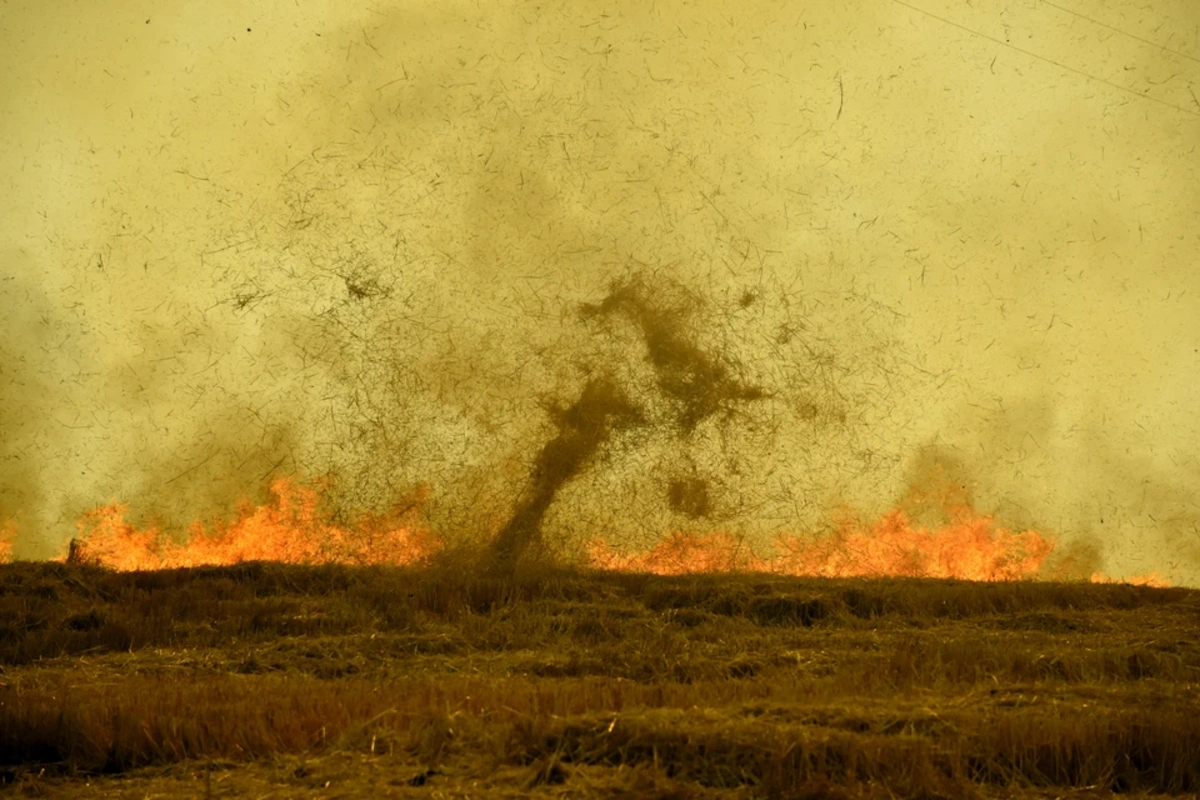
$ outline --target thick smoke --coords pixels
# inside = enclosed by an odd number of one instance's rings
[[[312,454],[307,470],[339,476],[334,499],[355,513],[385,506],[397,491],[418,481],[432,483],[435,527],[452,537],[463,530],[490,538],[491,567],[507,571],[530,550],[557,550],[598,535],[646,545],[665,530],[714,524],[764,532],[805,505],[815,511],[833,497],[827,482],[832,470],[865,475],[874,469],[859,423],[881,413],[872,388],[896,367],[897,354],[880,339],[866,348],[873,356],[853,366],[841,364],[838,339],[819,334],[821,315],[808,308],[804,319],[788,308],[807,306],[761,287],[720,299],[665,273],[634,270],[615,276],[599,302],[564,303],[563,313],[522,328],[531,341],[501,352],[450,325],[440,343],[414,356],[412,321],[396,317],[394,308],[378,317],[365,307],[338,308],[320,316],[321,325],[294,345],[302,350],[322,349],[328,356],[328,424],[346,426],[330,447]],[[484,429],[489,435],[453,440],[446,422],[458,410],[463,431]],[[500,376],[534,359],[540,367],[524,371],[532,387]],[[772,339],[772,354],[756,353],[753,339]],[[468,354],[473,376],[458,375],[456,368]],[[858,334],[884,336],[864,325]],[[776,477],[769,485],[757,479],[762,474]],[[755,306],[774,304],[773,315]]]
[[[1197,4],[1180,0],[1137,11],[1112,5],[1090,20],[1043,3],[1006,13],[969,5],[933,17],[901,3],[697,5],[671,9],[623,0],[601,10],[588,3],[340,7],[159,4],[151,15],[110,4],[83,10],[32,4],[5,10],[1,53],[0,334],[0,513],[19,518],[18,555],[58,553],[87,507],[127,501],[132,521],[178,528],[262,500],[273,476],[328,477],[338,515],[384,510],[427,485],[429,520],[437,530],[491,540],[527,507],[544,542],[644,545],[667,530],[719,528],[749,535],[815,530],[841,502],[871,516],[899,501],[931,458],[1005,524],[1063,534],[1082,563],[1122,576],[1157,570],[1180,582],[1200,582],[1197,439],[1200,274],[1194,267],[1200,211],[1195,178]],[[550,495],[544,455],[562,435],[595,445]],[[605,436],[570,417],[608,387],[641,415],[609,417]]]
[[[54,408],[55,388],[41,367],[54,357],[55,340],[62,336],[62,331],[55,331],[57,318],[44,292],[13,275],[0,278],[0,298],[7,313],[0,315],[0,522],[15,520],[27,526],[45,523],[38,515],[45,508],[38,450],[39,443],[60,435],[46,417]]]
[[[657,286],[642,279],[614,287],[601,303],[583,305],[582,312],[586,318],[595,318],[619,314],[627,317],[639,331],[648,359],[654,370],[657,389],[674,407],[675,422],[683,435],[693,433],[700,424],[719,412],[731,413],[736,403],[766,399],[768,393],[739,379],[732,372],[740,365],[726,362],[720,355],[704,352],[688,332],[699,301],[689,297],[673,306],[663,298],[670,298],[670,286]],[[744,305],[750,305],[754,300],[752,293]]]
[[[672,407],[669,420],[658,422],[678,439],[689,439],[699,425],[719,412],[733,413],[733,403],[766,399],[767,393],[732,376],[732,366],[717,356],[703,351],[687,333],[699,303],[692,297],[686,305],[673,307],[663,300],[679,287],[656,285],[639,278],[615,285],[601,303],[583,305],[581,315],[607,323],[611,314],[627,316],[638,332],[654,374],[654,386]],[[551,409],[557,435],[542,447],[535,462],[528,492],[496,538],[492,560],[499,570],[510,570],[531,547],[540,544],[541,525],[546,512],[563,486],[585,468],[615,430],[648,423],[646,410],[631,400],[628,392],[615,383],[609,374],[618,371],[601,364],[591,366],[601,374],[589,379],[578,399],[568,407]],[[710,503],[707,482],[691,477],[669,482],[668,497],[670,508],[696,518],[708,516]]]
[[[492,549],[491,560],[494,569],[501,573],[510,572],[522,559],[530,549],[541,544],[541,527],[544,516],[562,487],[583,469],[609,439],[613,430],[628,426],[641,419],[639,410],[614,383],[604,378],[592,378],[585,386],[579,398],[566,408],[552,410],[557,434],[538,451],[526,495],[521,498],[513,515],[498,533]]]

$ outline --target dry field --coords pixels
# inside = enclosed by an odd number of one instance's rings
[[[776,578],[762,575],[655,576],[542,568],[510,579],[482,579],[465,569],[306,567],[265,564],[121,574],[78,564],[25,563],[0,566],[0,793],[59,797],[801,797],[822,798],[1098,797],[1200,793],[1200,591],[1114,585]]]

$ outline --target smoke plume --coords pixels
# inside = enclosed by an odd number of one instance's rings
[[[1118,577],[1157,571],[1179,583],[1200,583],[1198,427],[1200,197],[1195,191],[1199,8],[1183,0],[1134,11],[1117,4],[1083,17],[1046,3],[997,14],[984,4],[927,13],[906,4],[644,4],[394,4],[370,7],[159,3],[151,13],[120,2],[87,8],[17,3],[0,23],[0,179],[0,514],[18,526],[17,557],[61,554],[81,513],[104,503],[128,503],[130,522],[179,530],[265,499],[273,477],[324,478],[335,517],[386,511],[420,489],[430,527],[467,539],[564,545],[601,536],[613,546],[642,546],[670,531],[716,529],[762,541],[776,531],[819,531],[842,504],[871,517],[901,502],[930,452],[1004,524],[1056,534],[1085,562]]]

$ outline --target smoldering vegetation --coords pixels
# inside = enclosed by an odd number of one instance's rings
[[[97,796],[123,792],[331,792],[402,796],[414,789],[607,797],[616,792],[682,797],[968,797],[1185,793],[1200,790],[1200,744],[1192,686],[1200,676],[1200,649],[1192,636],[1200,601],[1194,590],[1111,585],[890,580],[802,580],[755,575],[663,577],[543,568],[497,579],[450,564],[424,569],[300,567],[253,563],[232,567],[120,574],[83,566],[27,563],[0,567],[0,780],[29,792]]]

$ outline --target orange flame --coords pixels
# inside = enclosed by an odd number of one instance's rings
[[[1110,584],[1115,583],[1122,583],[1132,585],[1165,588],[1172,586],[1171,582],[1159,574],[1154,572],[1137,575],[1121,579],[1116,579],[1099,572],[1090,575],[1090,582]]]
[[[17,524],[15,520],[9,520],[0,525],[0,564],[9,563],[12,559],[13,545],[17,535]]]
[[[440,548],[440,542],[416,519],[415,508],[428,497],[425,488],[406,505],[388,517],[366,517],[350,528],[335,525],[320,507],[318,489],[281,478],[271,485],[272,502],[255,508],[244,508],[236,521],[207,530],[199,522],[193,524],[187,539],[179,543],[154,528],[139,530],[125,521],[126,505],[111,504],[88,511],[76,524],[80,534],[72,546],[72,558],[124,571],[229,564],[256,560],[311,564],[337,563],[405,565],[424,559]]]
[[[898,576],[997,581],[1036,577],[1054,548],[1053,540],[1034,531],[1013,532],[995,525],[991,517],[979,515],[968,508],[960,508],[949,523],[932,528],[913,526],[904,510],[893,510],[866,527],[852,519],[844,520],[834,534],[809,538],[788,534],[776,535],[776,556],[759,557],[739,538],[723,532],[696,534],[676,533],[645,552],[627,556],[619,555],[600,540],[589,543],[590,562],[598,568],[668,574],[739,571],[757,571],[796,576],[845,577]]]
[[[1062,577],[1050,563],[1056,539],[1033,530],[1015,532],[996,524],[992,517],[975,512],[966,496],[945,490],[930,494],[914,492],[902,505],[868,524],[846,513],[833,533],[820,536],[775,535],[773,555],[758,555],[743,538],[727,532],[674,532],[645,551],[624,555],[599,538],[586,543],[588,563],[598,569],[667,575],[734,572],[761,572],[795,576],[832,577],[911,577],[998,581]],[[124,571],[227,564],[258,560],[300,564],[338,563],[408,565],[430,558],[443,544],[424,524],[417,511],[428,499],[428,487],[422,487],[389,515],[363,517],[350,526],[336,524],[322,507],[320,487],[283,479],[273,482],[268,504],[244,507],[234,522],[206,526],[196,521],[182,541],[151,527],[140,530],[124,520],[128,506],[114,503],[87,511],[76,523],[79,533],[68,558]],[[1165,587],[1171,584],[1156,572],[1119,580],[1094,572],[1090,581]],[[18,524],[13,519],[0,525],[0,563],[10,562]],[[940,493],[943,525],[914,525],[909,513],[931,508]]]

